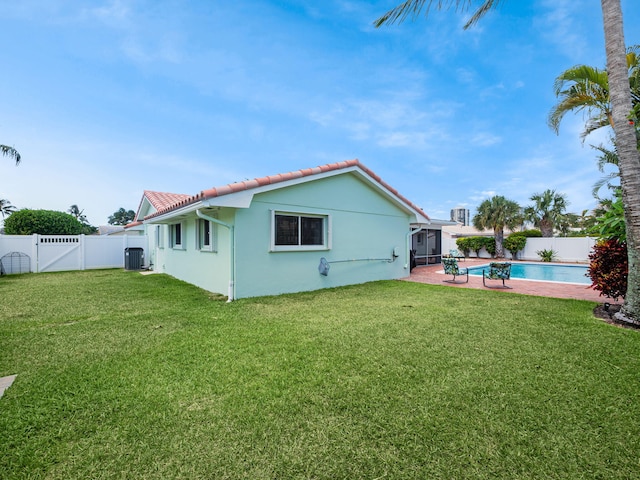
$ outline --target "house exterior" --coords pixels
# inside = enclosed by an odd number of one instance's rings
[[[133,223],[129,228],[143,224],[148,237],[151,268],[232,299],[314,290],[385,279],[398,279],[409,275],[412,235],[418,228],[432,223],[427,215],[357,160],[350,160],[273,176],[259,178],[206,190],[191,196],[145,191]]]

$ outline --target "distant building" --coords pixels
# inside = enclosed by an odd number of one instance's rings
[[[470,210],[463,207],[457,207],[450,210],[450,219],[463,225],[464,226],[470,226]]]

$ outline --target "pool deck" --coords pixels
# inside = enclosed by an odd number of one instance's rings
[[[558,298],[564,298],[593,301],[599,303],[607,301],[612,304],[619,303],[600,295],[597,291],[591,289],[589,285],[581,285],[556,282],[536,281],[517,279],[506,280],[506,284],[512,289],[491,289],[483,286],[482,276],[469,275],[469,283],[454,283],[443,282],[453,277],[443,273],[443,266],[439,264],[426,266],[419,266],[414,268],[409,277],[404,278],[403,280],[420,283],[441,285],[456,288],[470,288],[501,291],[513,293]],[[489,263],[492,259],[477,259],[473,258],[457,262],[460,267],[470,267]],[[491,285],[501,285],[500,281],[492,281]],[[463,281],[467,276],[459,277]],[[508,260],[514,264],[519,262]]]

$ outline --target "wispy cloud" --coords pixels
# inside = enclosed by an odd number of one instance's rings
[[[590,43],[585,40],[585,36],[592,34],[584,24],[584,15],[585,5],[581,2],[577,2],[573,0],[545,0],[541,2],[547,13],[535,19],[536,27],[542,32],[542,36],[552,43],[557,50],[563,52],[567,56],[571,58],[577,58],[584,57],[590,47]]]
[[[482,132],[474,134],[471,138],[471,144],[475,146],[486,147],[492,146],[502,142],[502,138],[501,137],[490,132]]]

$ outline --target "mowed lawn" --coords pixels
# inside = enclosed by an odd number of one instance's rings
[[[173,479],[496,479],[625,479],[640,478],[640,331],[617,328],[593,317],[594,303],[391,281],[300,294],[226,302],[213,295],[166,276],[111,270],[0,277],[0,376],[19,375],[0,400],[0,478],[7,479]]]

